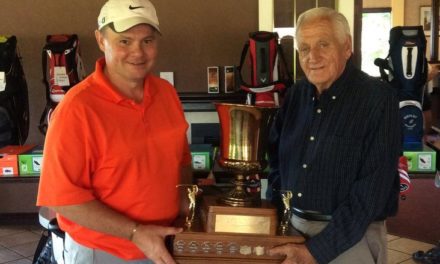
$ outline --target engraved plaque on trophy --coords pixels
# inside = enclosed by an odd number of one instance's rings
[[[186,226],[185,231],[175,236],[171,246],[173,255],[178,263],[204,263],[208,260],[212,263],[236,262],[245,263],[281,263],[282,257],[278,256],[269,256],[267,252],[273,246],[288,243],[302,243],[304,238],[286,225],[287,221],[290,216],[290,209],[285,208],[283,219],[277,220],[277,209],[269,202],[247,192],[245,186],[246,176],[262,172],[266,166],[265,156],[270,125],[277,108],[273,107],[260,107],[248,105],[217,103],[216,108],[219,116],[221,132],[220,148],[218,164],[233,175],[233,188],[228,192],[221,195],[203,195],[197,199],[199,203],[195,206],[190,204],[190,214],[195,211],[195,217],[187,217],[176,225]],[[283,194],[283,200],[286,207],[291,197]],[[191,192],[195,188],[188,188],[188,198]],[[193,219],[189,224],[188,219]]]

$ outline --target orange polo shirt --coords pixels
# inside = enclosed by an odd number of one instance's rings
[[[46,137],[43,158],[43,162],[37,202],[38,206],[53,206],[78,204],[97,199],[117,211],[141,223],[151,223],[169,226],[178,213],[178,194],[175,185],[179,183],[181,166],[190,165],[191,159],[186,136],[187,124],[178,98],[174,88],[167,82],[150,74],[145,80],[143,101],[140,105],[120,95],[112,86],[103,73],[104,59],[99,59],[96,64],[95,72],[68,92],[54,112]],[[58,220],[62,229],[70,234],[74,240],[88,247],[100,249],[125,259],[139,259],[147,257],[135,245],[128,240],[93,231],[74,223],[59,215]]]

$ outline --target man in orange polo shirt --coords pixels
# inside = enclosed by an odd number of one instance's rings
[[[169,227],[180,211],[177,184],[191,182],[191,158],[186,137],[187,124],[175,90],[169,83],[152,75],[151,71],[156,59],[158,40],[160,36],[159,24],[154,6],[147,0],[110,0],[102,7],[98,20],[98,29],[95,34],[99,46],[105,56],[97,61],[95,71],[83,81],[68,92],[53,114],[46,138],[44,153],[44,167],[41,174],[37,204],[49,207],[57,212],[57,218],[60,226],[66,233],[64,257],[66,263],[106,263],[175,263],[164,244],[165,237],[181,232],[181,228]]]

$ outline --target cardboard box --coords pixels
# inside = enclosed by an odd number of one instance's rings
[[[208,144],[191,144],[190,147],[192,158],[192,166],[193,170],[198,171],[209,171],[211,168],[212,150],[212,146]]]
[[[425,145],[424,144],[423,150],[417,151],[404,151],[404,156],[406,156],[408,160],[408,172],[413,173],[431,173],[436,171],[436,151]]]
[[[219,89],[220,85],[219,80],[219,67],[217,66],[209,66],[211,67],[207,67],[207,69],[208,93],[219,93]]]
[[[0,148],[0,176],[17,176],[19,175],[18,164],[18,154],[20,154],[29,150],[36,146],[34,145],[10,145],[2,148]]]
[[[19,154],[19,175],[22,176],[38,176],[41,170],[43,157],[43,147],[42,145],[38,145],[30,150],[21,154]]]

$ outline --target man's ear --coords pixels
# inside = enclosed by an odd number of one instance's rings
[[[353,52],[352,40],[351,36],[348,35],[344,44],[344,50],[345,58],[348,60],[351,56]]]
[[[104,34],[100,32],[102,31],[96,30],[95,31],[95,36],[99,49],[103,52],[105,51],[104,46],[104,40],[105,42]]]

